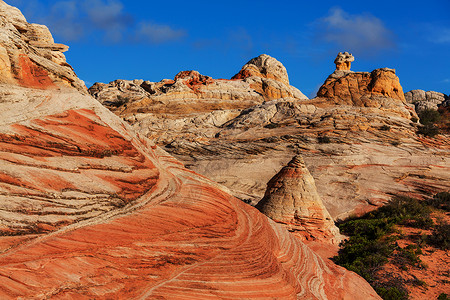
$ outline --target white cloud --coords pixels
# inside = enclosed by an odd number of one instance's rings
[[[146,22],[141,22],[139,25],[135,36],[137,41],[142,42],[146,42],[156,44],[177,40],[181,38],[186,35],[185,31],[179,30],[174,29],[167,25],[163,25]]]
[[[382,50],[393,48],[397,45],[393,38],[393,33],[387,29],[381,20],[369,14],[361,14],[353,15],[349,14],[340,8],[334,8],[330,10],[329,15],[316,21],[314,25],[315,31],[316,39],[341,47],[343,51],[355,52],[359,54],[374,54]]]
[[[175,40],[180,38],[186,34],[184,30],[176,30],[167,25],[152,23],[148,21],[142,21],[138,24],[132,16],[125,11],[123,3],[119,0],[65,0],[55,1],[51,4],[44,4],[44,2],[37,0],[10,0],[16,5],[25,12],[26,10],[33,19],[32,21],[47,25],[55,36],[61,38],[66,42],[75,41],[95,36],[95,41],[105,41],[115,43],[125,42],[134,40],[138,42],[153,43],[162,43]]]
[[[450,28],[434,28],[431,35],[432,37],[432,41],[439,44],[450,44]]]

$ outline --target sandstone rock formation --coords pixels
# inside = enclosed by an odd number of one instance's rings
[[[54,43],[53,37],[46,26],[28,23],[19,10],[8,5],[4,1],[0,1],[0,71],[1,83],[16,83],[26,87],[41,88],[45,88],[61,86],[73,86],[83,93],[86,89],[83,82],[76,76],[71,67],[67,63],[63,52],[67,51],[68,47],[64,45]]]
[[[344,76],[333,83],[328,79],[324,86],[334,95],[333,85],[337,88],[340,97],[327,98],[319,97],[309,100],[296,98],[267,100],[259,99],[255,105],[241,100],[218,100],[207,110],[203,108],[211,99],[198,94],[195,101],[175,97],[169,101],[158,104],[151,102],[141,109],[153,111],[148,113],[126,113],[124,104],[117,107],[107,106],[131,124],[135,130],[152,139],[183,162],[189,168],[228,187],[235,196],[254,205],[264,196],[267,182],[296,154],[301,154],[317,184],[319,194],[332,217],[336,219],[355,213],[360,213],[381,205],[395,194],[405,194],[417,197],[450,189],[449,139],[441,135],[433,139],[416,136],[417,125],[413,120],[417,117],[414,108],[398,95],[391,98],[388,93],[383,94],[382,90],[393,91],[399,80],[392,71],[382,69],[371,73],[340,71]],[[233,80],[233,84],[246,85],[244,81],[253,78],[264,78],[263,71],[258,71],[262,75]],[[244,67],[243,70],[255,70],[264,65],[261,58],[254,67]],[[110,86],[112,93],[117,93],[117,82]],[[141,85],[142,81],[128,82],[136,88]],[[243,103],[241,107],[232,106]],[[223,95],[229,90],[222,90]],[[367,78],[362,81],[356,78]],[[122,90],[130,91],[131,87]]]
[[[438,110],[439,106],[445,106],[445,101],[449,98],[445,94],[433,91],[429,91],[425,92],[424,90],[420,90],[412,90],[406,93],[405,94],[405,98],[408,103],[414,104],[416,112],[419,113],[425,110],[431,109],[434,110]]]
[[[321,199],[317,192],[315,183],[313,178],[306,167],[302,157],[296,155],[287,165],[268,182],[266,191],[263,199],[257,204],[256,208],[276,222],[282,224],[290,231],[303,240],[308,240],[319,241],[334,244],[338,244],[341,240],[339,229],[336,227],[332,218],[323,204]]]
[[[88,95],[84,95],[70,86],[52,89],[59,81],[57,74],[48,70],[49,85],[36,88],[16,80],[0,86],[0,272],[0,299],[109,299],[113,298],[126,299],[187,299],[191,298],[230,299],[274,298],[279,299],[380,299],[369,285],[357,275],[320,258],[296,238],[253,208],[226,193],[222,187],[189,170],[146,138],[134,133],[130,127]],[[7,24],[21,17],[18,11],[0,1]],[[31,82],[40,81],[41,73],[24,73]],[[24,45],[29,42],[21,35]],[[8,34],[17,34],[12,29]]]
[[[354,56],[351,54],[347,52],[341,53],[343,52],[339,52],[334,62],[336,65],[336,70],[346,71],[350,71],[351,67],[351,62],[355,61],[354,60]]]

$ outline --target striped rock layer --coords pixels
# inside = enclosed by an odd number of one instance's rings
[[[371,287],[360,277],[320,258],[300,241],[256,210],[226,193],[220,186],[189,170],[151,142],[132,133],[127,125],[89,96],[80,94],[75,88],[47,87],[6,80],[0,86],[0,299],[277,299],[379,299]],[[42,75],[39,71],[25,74],[34,82]],[[18,13],[0,1],[0,8]]]
[[[338,244],[341,240],[339,229],[336,227],[332,218],[323,204],[321,199],[317,192],[315,183],[313,178],[306,167],[302,157],[296,155],[287,165],[268,182],[264,198],[257,204],[256,208],[276,222],[283,224],[286,228],[297,236],[304,240],[320,241],[334,244]]]

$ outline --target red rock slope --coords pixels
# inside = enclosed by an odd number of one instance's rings
[[[0,299],[214,299],[259,299],[380,299],[367,283],[356,275],[320,258],[286,231],[253,208],[232,197],[212,182],[184,168],[181,164],[147,140],[134,135],[124,123],[89,96],[83,95],[73,88],[34,89],[9,83],[0,86]],[[9,11],[10,7],[0,0],[0,12]],[[32,73],[26,75],[37,80]]]

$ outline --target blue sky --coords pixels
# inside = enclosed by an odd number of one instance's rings
[[[371,1],[243,1],[177,1],[73,0],[5,0],[9,4],[20,8],[29,22],[48,25],[56,41],[71,46],[66,57],[79,76],[89,86],[95,82],[107,82],[117,79],[142,79],[154,81],[173,77],[181,70],[195,70],[215,78],[230,78],[250,59],[263,53],[269,54],[282,62],[287,69],[292,84],[311,97],[334,68],[333,61],[338,51],[348,51],[357,58],[352,65],[352,71],[371,71],[376,68],[385,67],[395,68],[405,92],[413,89],[436,90],[450,95],[450,0],[406,1],[385,0]]]

